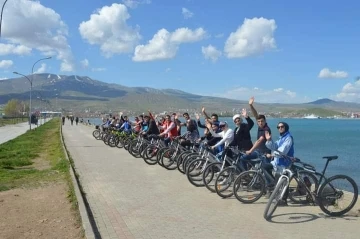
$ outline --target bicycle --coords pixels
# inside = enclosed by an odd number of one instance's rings
[[[329,178],[326,178],[325,175],[326,170],[330,161],[338,159],[338,156],[325,156],[322,158],[327,160],[323,170],[319,173],[315,171],[314,174],[320,176],[319,183],[320,187],[314,191],[312,191],[307,187],[305,182],[300,180],[300,182],[305,189],[308,197],[313,203],[318,205],[322,211],[328,215],[333,216],[340,216],[346,213],[352,209],[356,203],[358,196],[358,189],[357,185],[354,180],[350,177],[345,175],[335,175]],[[278,205],[278,202],[282,199],[286,192],[289,186],[289,182],[294,175],[293,168],[295,163],[301,163],[300,159],[291,157],[284,155],[277,151],[279,155],[288,159],[292,161],[288,168],[284,169],[279,179],[273,192],[272,193],[266,206],[263,215],[266,220],[270,220]],[[354,190],[352,195],[352,199],[349,205],[343,209],[337,212],[333,212],[327,209],[330,206],[334,206],[334,208],[342,208],[338,201],[344,198],[345,195],[350,195],[351,193],[334,186],[334,181],[339,179],[343,179],[348,181]],[[324,183],[322,184],[323,179]]]

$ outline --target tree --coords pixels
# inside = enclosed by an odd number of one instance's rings
[[[25,112],[28,112],[29,108],[25,102],[22,102],[16,99],[11,99],[11,100],[7,102],[6,106],[4,108],[4,112],[7,117],[16,117],[23,116]]]

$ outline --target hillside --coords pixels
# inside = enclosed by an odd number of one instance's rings
[[[174,89],[157,89],[146,87],[129,87],[117,84],[111,84],[92,79],[86,76],[44,74],[33,74],[33,98],[35,102],[35,107],[42,103],[35,100],[43,99],[51,102],[53,108],[70,110],[75,111],[82,111],[89,108],[92,112],[97,110],[104,111],[135,110],[140,111],[145,111],[149,109],[156,111],[199,111],[203,105],[210,111],[223,112],[232,112],[248,106],[246,101],[241,101],[223,98],[205,96],[197,95]],[[307,109],[316,108],[328,109],[330,114],[347,110],[355,110],[360,111],[360,104],[333,101],[328,98],[304,104],[256,104],[258,110],[264,112],[282,112],[297,111],[302,112]],[[30,86],[28,80],[23,77],[0,81],[0,104],[5,104],[9,99],[16,98],[22,100],[28,100]]]

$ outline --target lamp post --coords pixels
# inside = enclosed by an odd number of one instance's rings
[[[12,72],[15,74],[20,75],[26,78],[30,83],[30,97],[29,112],[29,119],[30,131],[31,129],[31,115],[32,99],[32,80],[30,80],[27,76],[17,72]]]
[[[45,57],[47,58],[42,58],[38,60],[33,64],[32,69],[32,78],[31,76],[33,82],[34,78],[34,68],[37,63],[43,60],[47,60],[53,58],[51,57]]]
[[[47,58],[43,58],[38,60],[33,64],[32,69],[32,76],[34,72],[34,68],[37,62],[38,63],[40,61],[50,59],[53,57],[45,57]]]
[[[3,12],[5,5],[6,4],[8,0],[5,0],[5,2],[3,4],[0,17],[0,39],[1,37],[1,32],[2,20]]]

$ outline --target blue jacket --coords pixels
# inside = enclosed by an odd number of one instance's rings
[[[266,142],[266,147],[272,150],[277,150],[288,156],[293,157],[294,155],[294,141],[292,136],[289,132],[285,132],[275,143],[271,140]],[[291,162],[287,159],[276,155],[276,152],[275,154],[274,160],[276,166],[281,166],[285,167],[289,166]]]

